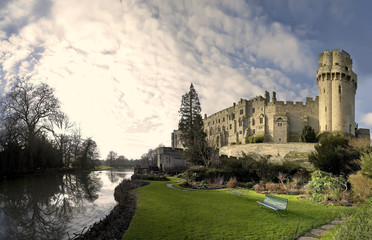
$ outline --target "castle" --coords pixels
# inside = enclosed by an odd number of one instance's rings
[[[369,137],[369,129],[358,129],[358,125],[355,122],[355,97],[357,86],[357,76],[352,69],[352,59],[347,52],[336,49],[331,51],[327,50],[319,54],[318,59],[319,64],[317,72],[316,79],[320,95],[315,98],[306,98],[306,102],[281,101],[277,101],[275,92],[273,92],[271,100],[269,94],[266,90],[264,97],[259,96],[249,100],[241,99],[230,107],[213,114],[210,116],[205,115],[203,120],[208,142],[214,147],[218,148],[228,145],[240,143],[248,143],[248,137],[255,137],[262,136],[265,142],[281,143],[294,142],[299,142],[299,134],[303,127],[307,125],[312,127],[316,134],[327,131],[330,132],[341,132],[349,135],[361,137]],[[179,133],[175,132],[172,135],[172,146],[180,147]]]

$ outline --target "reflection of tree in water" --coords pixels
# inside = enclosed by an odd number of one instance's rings
[[[132,170],[128,170],[128,172],[122,172],[110,170],[111,171],[107,171],[106,174],[108,176],[109,180],[111,183],[115,183],[119,181],[120,179],[124,179],[128,177],[128,173],[129,175]],[[126,170],[125,168],[124,171]]]
[[[119,179],[119,175],[115,172],[111,170],[107,172],[106,175],[107,175],[110,182],[113,183],[117,182]]]
[[[0,206],[3,208],[0,210],[3,220],[0,224],[4,230],[0,234],[0,239],[62,239],[66,234],[66,225],[74,213],[84,211],[84,202],[88,201],[91,202],[98,198],[97,192],[103,186],[96,174],[91,174],[83,173],[76,175],[69,174],[59,175],[51,175],[33,176],[20,179],[8,180],[0,182]]]

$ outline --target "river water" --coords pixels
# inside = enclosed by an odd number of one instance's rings
[[[124,179],[129,179],[133,173],[133,170],[126,170],[122,171],[95,171],[90,173],[46,174],[34,175],[16,179],[6,179],[0,180],[0,239],[51,239],[60,240],[72,238],[75,233],[79,233],[85,228],[89,228],[93,223],[102,219],[111,211],[116,204],[113,196],[115,187]]]

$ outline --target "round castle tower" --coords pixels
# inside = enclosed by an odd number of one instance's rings
[[[319,54],[318,59],[319,65],[317,73],[317,83],[319,90],[319,118],[320,132],[326,131],[335,132],[341,132],[351,134],[355,136],[355,130],[357,126],[355,122],[355,97],[357,86],[357,75],[352,70],[352,59],[348,53],[344,51],[340,52],[337,48],[331,51],[327,50]]]

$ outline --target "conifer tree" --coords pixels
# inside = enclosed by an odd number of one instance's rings
[[[197,165],[201,165],[205,163],[205,159],[208,158],[208,150],[205,138],[207,137],[203,130],[203,122],[201,114],[201,107],[197,93],[194,87],[191,83],[189,92],[188,92],[182,96],[181,107],[179,111],[180,117],[179,126],[178,126],[181,133],[181,140],[186,149],[183,152],[182,158],[187,161],[193,164]]]

